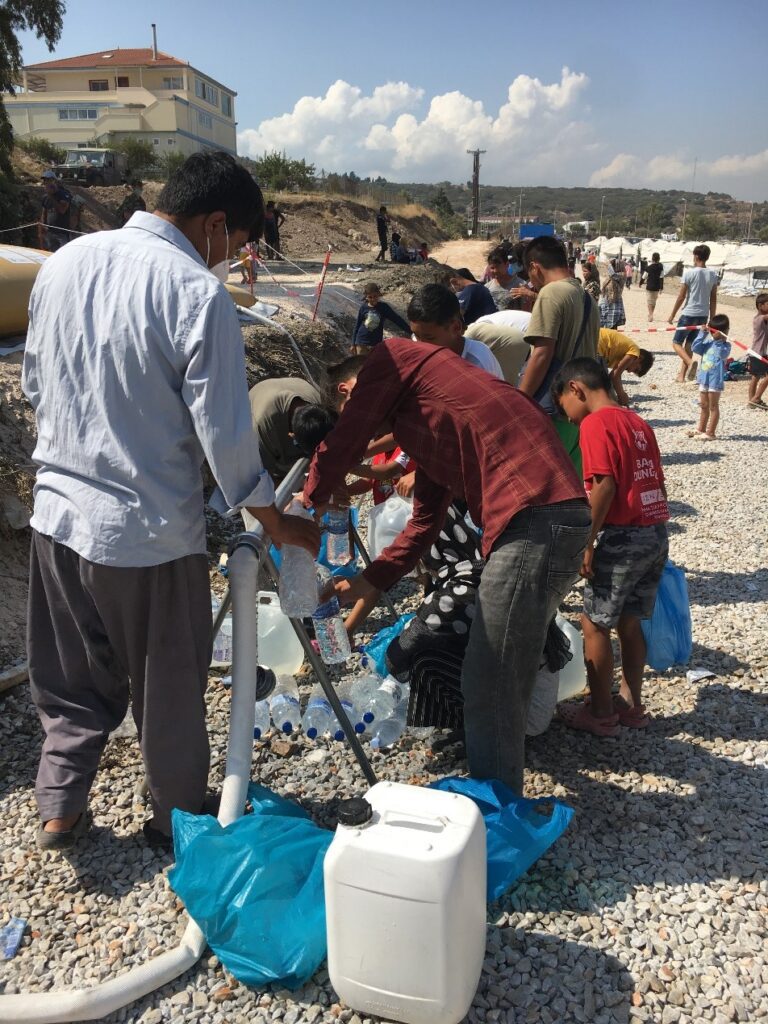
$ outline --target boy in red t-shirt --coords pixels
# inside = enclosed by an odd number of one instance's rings
[[[641,701],[642,678],[647,650],[640,620],[650,618],[668,551],[666,522],[669,516],[664,478],[656,438],[650,426],[633,411],[619,406],[610,396],[610,379],[606,370],[594,360],[580,357],[565,364],[556,375],[552,388],[554,397],[569,420],[579,425],[584,477],[592,512],[592,529],[580,572],[586,581],[582,619],[585,655],[591,701],[580,705],[562,704],[559,714],[570,727],[603,736],[618,736],[620,725],[643,729],[651,719]],[[619,695],[611,697],[614,662],[610,635],[613,627],[617,630],[621,652],[622,678]]]

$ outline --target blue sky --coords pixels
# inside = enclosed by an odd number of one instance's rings
[[[240,152],[256,156],[268,148],[280,148],[328,170],[352,170],[402,181],[466,180],[471,170],[466,148],[484,148],[482,178],[486,183],[665,187],[692,188],[694,158],[698,157],[696,190],[726,191],[743,200],[768,201],[768,139],[764,108],[768,65],[764,38],[765,0],[701,0],[683,5],[657,0],[636,3],[539,0],[534,4],[476,5],[456,0],[391,0],[387,3],[293,0],[268,5],[250,0],[223,9],[219,20],[209,0],[186,0],[183,6],[163,0],[133,0],[105,18],[105,0],[71,0],[56,56],[151,44],[151,21],[158,23],[158,46],[235,89]],[[31,34],[22,38],[25,63],[51,59],[45,46]]]

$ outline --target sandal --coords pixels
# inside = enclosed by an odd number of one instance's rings
[[[606,717],[598,718],[593,715],[586,703],[582,702],[577,704],[565,703],[557,705],[557,713],[559,717],[569,728],[590,733],[603,738],[614,738],[620,735],[619,715],[615,713]]]
[[[618,718],[620,724],[628,728],[641,729],[647,728],[651,721],[653,716],[647,711],[644,705],[629,706],[615,698],[614,705]]]

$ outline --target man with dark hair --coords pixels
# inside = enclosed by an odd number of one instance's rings
[[[350,356],[338,363],[327,367],[325,371],[323,390],[325,404],[330,408],[340,411],[351,393],[359,373],[368,358],[367,354]]]
[[[376,258],[376,262],[385,262],[385,257],[388,246],[388,234],[390,219],[388,215],[386,206],[382,205],[376,218],[377,233],[380,247],[380,251]]]
[[[303,496],[320,513],[349,470],[360,462],[370,439],[386,429],[417,464],[413,515],[404,532],[360,575],[334,585],[344,604],[367,598],[376,590],[387,589],[413,568],[444,526],[448,507],[456,496],[463,496],[474,522],[483,529],[484,566],[462,676],[468,761],[472,775],[479,778],[498,778],[519,793],[523,792],[524,742],[527,712],[550,620],[575,579],[588,533],[589,514],[582,486],[545,415],[534,403],[508,384],[462,362],[452,349],[394,338],[383,341],[365,361],[338,423],[315,454]]]
[[[336,421],[336,414],[322,405],[320,389],[302,378],[288,377],[266,379],[254,385],[249,394],[253,427],[257,435],[263,464],[276,483],[281,481],[301,455],[311,456],[315,448],[326,435]]]
[[[707,322],[716,314],[718,279],[717,271],[705,268],[711,253],[710,248],[705,244],[699,244],[693,250],[694,266],[684,271],[681,287],[667,323],[672,325],[679,309],[682,308],[676,331],[673,337],[673,348],[680,358],[681,364],[676,380],[679,384],[685,382],[687,374],[689,379],[695,379],[697,363],[692,354],[692,347],[693,338],[697,332],[690,329],[694,326],[706,327]]]
[[[61,183],[52,170],[47,170],[41,175],[45,192],[42,203],[40,222],[38,226],[38,239],[40,248],[47,248],[54,253],[73,237],[69,232],[71,225],[72,195]]]
[[[525,339],[531,347],[531,354],[524,367],[520,383],[521,390],[540,404],[549,415],[554,417],[554,425],[579,473],[581,468],[577,428],[560,416],[551,398],[550,389],[554,375],[562,364],[577,355],[596,359],[600,319],[597,304],[569,272],[565,247],[555,238],[544,236],[530,240],[524,251],[524,262],[532,284],[539,292]]]
[[[493,297],[486,286],[476,281],[474,276],[468,268],[460,268],[448,273],[445,278],[445,283],[456,293],[465,327],[475,322],[479,317],[493,313],[497,311]]]
[[[467,362],[503,380],[503,375],[500,365],[488,347],[481,342],[464,336],[464,325],[457,296],[448,288],[438,283],[424,285],[413,297],[408,306],[407,315],[413,337],[417,341],[449,348]]]
[[[220,282],[232,254],[261,231],[264,203],[253,177],[228,154],[207,152],[191,155],[166,183],[154,214],[137,211],[122,230],[99,232],[76,239],[43,263],[31,296],[22,386],[37,415],[38,433],[28,616],[29,683],[45,735],[35,792],[42,822],[37,843],[44,849],[69,849],[87,830],[88,795],[109,733],[121,723],[131,699],[155,817],[143,827],[150,844],[169,845],[171,810],[201,811],[210,765],[204,697],[211,652],[211,619],[201,467],[205,457],[230,507],[246,507],[277,543],[293,543],[316,553],[320,542],[317,527],[303,518],[287,516],[274,506],[274,485],[262,464],[251,424],[241,332],[232,301]]]

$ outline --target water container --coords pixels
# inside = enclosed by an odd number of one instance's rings
[[[278,675],[295,675],[300,669],[304,659],[303,649],[287,616],[283,613],[277,594],[273,592],[259,592],[257,600],[258,616],[258,656],[260,664],[270,668]]]
[[[349,682],[342,681],[336,687],[337,696],[355,732],[359,734],[365,732],[365,725],[361,720],[351,694],[351,686]],[[345,732],[341,722],[334,713],[330,730],[333,739],[340,741],[345,740]]]
[[[383,781],[370,789],[365,800],[344,801],[339,810],[339,826],[323,861],[328,939],[328,970],[332,986],[344,1003],[362,1014],[413,1024],[458,1024],[469,1010],[481,974],[486,944],[486,844],[484,823],[476,805],[463,796]]]
[[[386,547],[392,543],[405,527],[412,516],[413,510],[413,503],[395,494],[385,502],[373,508],[369,514],[367,535],[369,554],[372,559],[377,558]]]
[[[322,660],[328,665],[344,663],[351,654],[349,639],[340,612],[340,605],[337,597],[333,594],[316,608],[312,616],[316,639]],[[325,566],[317,566],[318,593],[322,594],[328,587],[332,576]]]
[[[231,614],[227,614],[222,621],[219,632],[214,639],[212,654],[211,666],[216,667],[223,667],[230,664],[232,660],[232,633],[233,627]]]
[[[586,669],[584,659],[584,646],[582,634],[567,620],[559,614],[556,617],[556,624],[567,637],[573,658],[559,671],[557,699],[561,701],[569,699],[581,693],[587,685]]]
[[[350,560],[349,527],[349,507],[342,508],[330,508],[326,514],[327,540],[326,558],[329,565],[336,567],[346,565]]]
[[[288,617],[301,618],[311,615],[317,604],[317,589],[314,560],[309,552],[301,547],[285,544],[282,549],[282,555],[278,591],[282,610]],[[311,514],[294,498],[287,511],[298,518],[312,519]]]
[[[331,706],[321,685],[317,684],[313,689],[309,697],[301,722],[302,729],[308,739],[313,740],[324,735],[331,730],[335,717]]]
[[[262,700],[255,703],[254,729],[253,734],[254,740],[258,740],[263,738],[269,730],[271,722],[271,717],[269,703],[267,700]]]
[[[269,699],[269,707],[273,723],[277,729],[289,735],[299,727],[301,716],[301,709],[298,688],[296,683],[291,675],[280,675],[277,680],[275,687]]]
[[[400,701],[388,717],[374,721],[370,727],[372,748],[379,749],[390,747],[399,740],[406,731],[410,694],[410,686],[404,683],[400,687]]]

